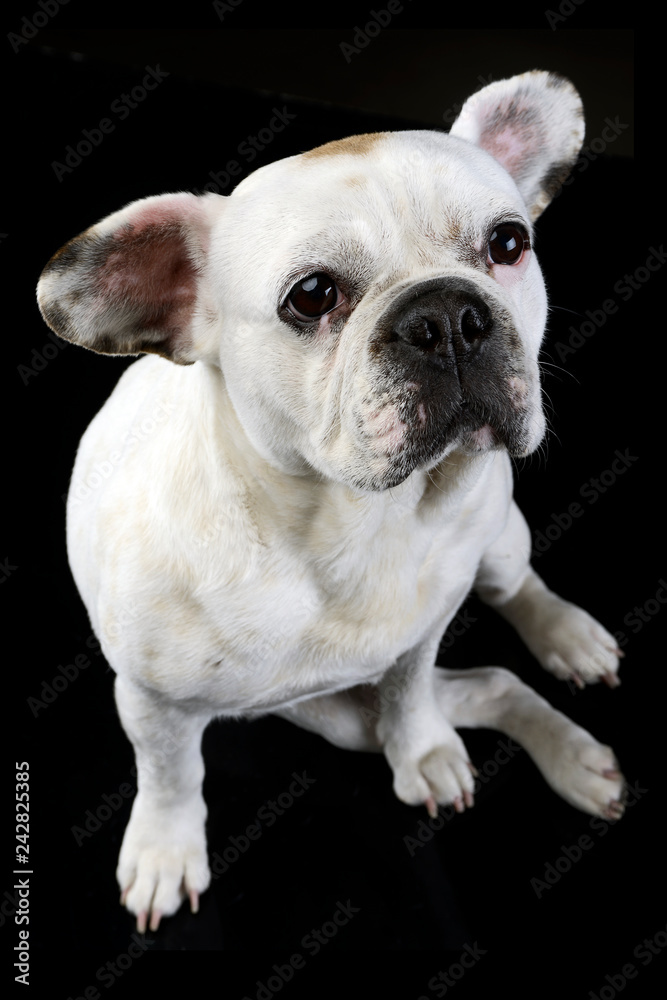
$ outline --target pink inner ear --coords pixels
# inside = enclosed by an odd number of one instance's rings
[[[529,162],[531,149],[533,153],[544,141],[543,129],[540,117],[528,103],[516,96],[511,99],[503,101],[483,119],[479,145],[492,155],[515,179],[521,176]]]
[[[197,272],[189,252],[182,221],[176,219],[176,210],[170,219],[163,206],[143,209],[126,225],[113,234],[107,246],[108,252],[105,263],[98,272],[99,290],[100,294],[113,300],[117,306],[130,306],[138,329],[155,329],[172,336],[178,336],[187,331],[196,300]]]
[[[530,141],[530,130],[526,128],[508,126],[505,130],[497,133],[491,133],[483,137],[482,146],[497,160],[501,163],[512,176],[518,176],[525,162],[526,148]]]
[[[178,223],[191,222],[193,226],[203,221],[200,199],[188,193],[182,193],[162,196],[154,200],[152,204],[141,204],[134,208],[132,215],[132,223],[139,233],[148,226],[161,225],[168,223]]]

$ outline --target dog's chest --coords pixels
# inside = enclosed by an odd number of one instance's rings
[[[398,516],[384,524],[348,523],[347,532],[333,531],[333,523],[311,523],[309,532],[267,547],[257,554],[253,572],[231,585],[199,592],[198,624],[193,629],[191,620],[180,639],[199,648],[193,692],[229,711],[269,708],[309,694],[322,693],[377,679],[400,655],[432,635],[440,635],[472,585],[487,530],[479,531],[486,519],[483,512],[476,510],[435,531],[433,521],[415,516]],[[170,630],[177,626],[178,615],[170,617]]]

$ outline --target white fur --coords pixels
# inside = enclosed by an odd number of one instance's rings
[[[408,803],[471,805],[474,780],[457,726],[495,726],[524,743],[552,786],[579,809],[618,816],[622,781],[612,754],[506,671],[494,668],[463,673],[433,669],[440,638],[472,587],[511,620],[540,661],[558,676],[611,681],[618,667],[616,644],[587,614],[550,593],[529,566],[530,534],[512,499],[511,462],[487,426],[452,441],[390,488],[384,488],[407,441],[431,419],[423,402],[416,406],[413,428],[400,409],[407,393],[421,399],[419,382],[383,383],[370,347],[379,319],[407,288],[444,275],[471,281],[516,334],[512,372],[498,372],[498,388],[526,421],[526,454],[537,446],[544,432],[537,359],[547,311],[543,279],[532,250],[516,268],[472,266],[460,247],[480,253],[490,222],[507,217],[529,223],[546,199],[538,182],[554,161],[574,160],[581,136],[572,88],[530,73],[501,86],[506,115],[511,88],[541,127],[510,129],[511,162],[531,160],[513,176],[483,149],[484,119],[493,121],[493,146],[502,130],[494,86],[474,98],[450,136],[428,132],[382,134],[269,165],[245,180],[229,199],[171,195],[135,203],[89,230],[86,239],[121,248],[153,216],[171,220],[172,261],[188,262],[171,327],[158,318],[135,349],[151,350],[152,337],[175,363],[149,355],[132,365],[83,437],[76,460],[66,514],[71,569],[104,652],[116,673],[120,717],[135,749],[140,785],[117,868],[124,901],[143,927],[176,910],[186,891],[194,904],[208,884],[200,744],[203,729],[212,717],[278,713],[348,749],[383,750],[392,768],[396,793]],[[120,353],[131,349],[143,305],[134,275],[117,268],[109,279],[77,244],[40,283],[40,303],[49,322],[71,339],[98,350],[110,330]],[[318,324],[315,335],[295,332],[277,312],[293,284],[317,270],[343,275],[362,293]],[[371,689],[383,707],[377,725],[363,712]],[[550,129],[556,102],[553,149],[535,145],[534,136]],[[156,269],[151,274],[159,301],[167,295]]]

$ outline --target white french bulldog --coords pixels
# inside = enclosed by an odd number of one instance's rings
[[[580,810],[614,819],[622,815],[623,780],[613,753],[502,667],[458,671],[434,667],[441,637],[472,587],[514,625],[540,663],[559,678],[616,685],[619,651],[613,637],[587,613],[550,592],[530,566],[531,535],[512,497],[512,459],[535,451],[545,432],[537,359],[548,313],[543,277],[531,245],[532,223],[550,201],[576,159],[585,132],[580,99],[571,83],[553,74],[535,71],[489,85],[468,100],[449,135],[429,130],[368,134],[336,141],[257,170],[229,196],[172,194],[142,199],[101,221],[62,248],[45,267],[37,292],[42,315],[57,335],[101,353],[149,355],[130,367],[81,440],[66,510],[71,569],[105,655],[116,673],[117,710],[137,756],[138,790],[118,862],[121,897],[143,932],[188,899],[194,912],[208,883],[201,735],[211,718],[278,714],[346,749],[385,752],[398,798],[436,813],[438,804],[473,805],[474,771],[456,727],[494,727],[523,744],[554,789]]]

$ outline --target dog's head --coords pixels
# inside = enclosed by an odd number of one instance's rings
[[[548,311],[543,280],[532,246],[532,225],[570,171],[584,138],[581,101],[570,83],[552,74],[534,72],[489,85],[467,101],[449,134],[430,131],[376,133],[340,140],[261,168],[242,182],[231,196],[175,194],[143,199],[106,218],[63,247],[45,267],[37,293],[45,321],[62,337],[99,352],[114,354],[156,352],[182,365],[198,361],[219,366],[235,410],[251,442],[267,460],[294,474],[311,471],[361,489],[380,490],[397,485],[416,470],[429,469],[456,448],[471,453],[504,446],[514,457],[531,453],[545,433],[537,359]]]

